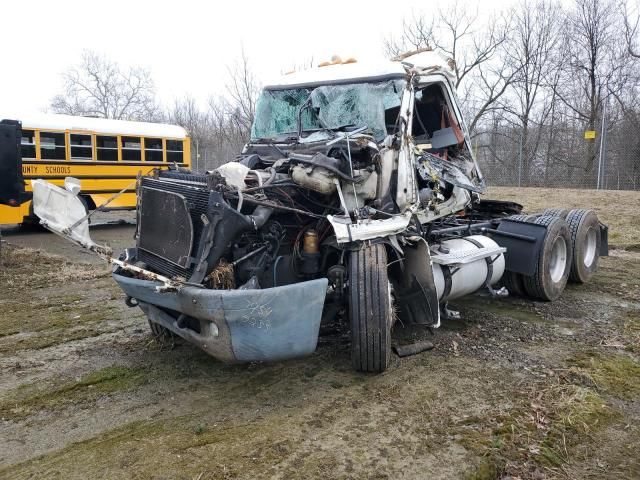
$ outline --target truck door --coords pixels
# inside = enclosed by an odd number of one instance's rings
[[[25,187],[22,172],[21,139],[22,131],[20,122],[13,120],[2,120],[0,123],[0,204],[12,206],[17,206],[29,199],[25,192]]]

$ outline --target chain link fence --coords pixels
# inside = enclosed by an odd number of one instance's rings
[[[548,126],[524,128],[520,126],[510,127],[498,124],[485,127],[481,133],[472,138],[472,147],[488,186],[541,187],[626,190],[640,190],[640,137],[636,134],[640,130],[636,124],[620,122],[615,125],[599,129],[590,134],[596,138],[585,138],[585,131],[582,125],[563,122],[552,123]],[[211,170],[236,157],[242,149],[224,145],[201,145],[197,147],[192,144],[192,169],[200,172]]]
[[[472,146],[487,184],[491,186],[544,187],[625,190],[640,190],[640,140],[637,135],[638,127],[631,122],[620,122],[615,125],[608,125],[605,119],[596,131],[585,131],[583,126],[576,123],[559,122],[540,127],[506,127],[502,125],[491,125],[473,139]]]

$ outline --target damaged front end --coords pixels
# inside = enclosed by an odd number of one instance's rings
[[[321,325],[348,325],[351,332],[353,366],[359,370],[379,372],[387,367],[390,348],[390,331],[398,313],[403,322],[439,327],[442,315],[450,315],[446,301],[497,283],[504,270],[504,248],[485,236],[471,234],[455,239],[438,233],[460,225],[456,215],[464,212],[484,189],[484,182],[469,147],[468,136],[457,104],[446,62],[431,54],[420,68],[409,62],[392,62],[387,71],[364,75],[347,64],[319,81],[300,76],[264,89],[257,104],[251,138],[238,159],[204,174],[178,170],[160,171],[138,180],[136,245],[116,259],[90,240],[77,216],[60,223],[49,218],[50,210],[34,185],[35,200],[45,225],[104,256],[114,264],[113,277],[127,296],[127,304],[142,308],[156,332],[171,332],[196,345],[214,357],[227,362],[273,361],[306,355],[315,350]],[[75,193],[61,189],[55,193],[72,205]]]
[[[138,190],[139,201],[136,249],[127,249],[121,261],[147,271],[156,272],[181,284],[181,288],[165,291],[160,283],[139,278],[135,272],[115,266],[113,277],[130,299],[127,303],[139,305],[151,321],[198,346],[216,358],[228,362],[240,362],[276,360],[306,355],[315,351],[328,282],[326,278],[315,278],[314,274],[292,278],[293,273],[286,271],[280,249],[286,230],[279,222],[270,219],[274,210],[265,199],[264,205],[252,205],[253,195],[241,201],[236,196],[243,194],[233,187],[229,187],[221,175],[195,175],[169,171],[156,178],[142,177]],[[249,214],[242,213],[244,200]],[[246,173],[248,169],[238,168]]]

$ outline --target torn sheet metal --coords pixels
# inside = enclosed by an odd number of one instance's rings
[[[83,247],[98,253],[110,255],[112,251],[107,247],[96,244],[90,237],[88,220],[85,218],[87,214],[86,208],[78,196],[71,191],[59,187],[41,179],[31,180],[33,195],[33,206],[34,212],[40,219],[41,225],[53,232]]]

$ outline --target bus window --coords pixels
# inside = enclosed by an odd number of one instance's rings
[[[122,145],[122,160],[127,161],[141,161],[141,141],[140,137],[126,137],[121,137]]]
[[[118,161],[118,150],[117,137],[113,136],[106,136],[96,135],[97,159],[99,161]]]
[[[91,135],[79,134],[70,134],[70,141],[71,159],[81,159],[90,160],[93,158],[92,147],[92,142]]]
[[[40,131],[40,147],[41,159],[58,160],[66,160],[65,141],[65,133],[44,132]]]
[[[22,130],[21,146],[21,150],[22,158],[36,158],[35,134],[33,130]]]
[[[145,161],[158,162],[162,162],[163,158],[162,139],[150,138],[145,138],[144,144],[145,146]]]
[[[167,157],[167,161],[173,163],[180,163],[184,162],[183,153],[183,140],[166,140]]]

